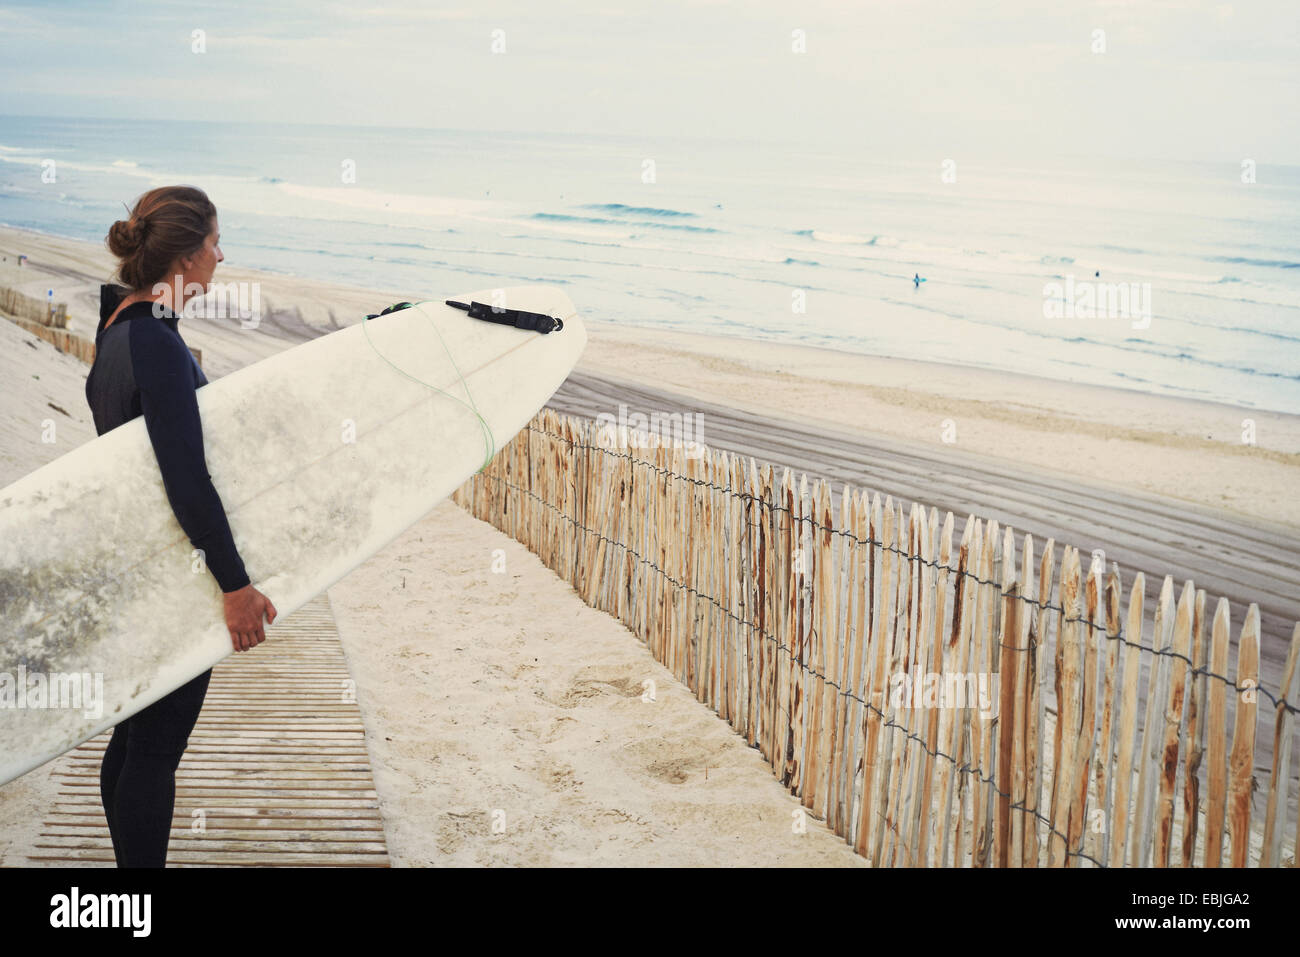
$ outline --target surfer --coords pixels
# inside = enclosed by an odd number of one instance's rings
[[[918,289],[921,282],[926,281],[920,277],[918,272],[913,277],[914,287]]]
[[[221,254],[216,210],[205,193],[189,186],[155,188],[139,198],[128,219],[113,223],[106,244],[119,261],[118,275],[124,285],[101,285],[101,316],[95,339],[96,354],[85,387],[97,431],[101,435],[141,415],[144,419],[166,492],[176,518],[223,592],[225,622],[235,651],[246,651],[265,640],[263,621],[274,622],[277,613],[271,602],[252,585],[234,543],[224,509],[206,467],[196,390],[208,382],[177,329],[179,312],[192,293],[207,289]],[[165,863],[174,808],[175,773],[203,703],[211,674],[210,670],[115,726],[100,771],[101,796],[118,867],[162,867]]]

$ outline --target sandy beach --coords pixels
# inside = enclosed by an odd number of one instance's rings
[[[329,592],[358,691],[393,861],[399,864],[861,865],[865,862],[815,821],[804,835],[791,834],[791,815],[798,807],[755,752],[672,678],[619,622],[588,607],[521,545],[446,502]],[[588,316],[590,343],[578,371],[672,391],[747,412],[758,435],[768,415],[992,461],[1047,475],[1072,476],[1097,487],[1154,494],[1249,523],[1300,530],[1300,417],[980,370],[625,326]],[[9,323],[0,321],[0,486],[95,437],[84,395],[85,365]],[[266,318],[255,331],[211,320],[185,320],[180,328],[212,379],[399,300],[436,294],[434,290],[368,290],[221,266],[218,279],[259,281]],[[93,337],[99,285],[112,273],[110,254],[95,245],[3,227],[0,231],[1,284],[68,304],[70,332]],[[0,789],[0,864],[17,864],[53,793],[42,768]],[[497,809],[518,825],[506,839],[483,836],[480,817]],[[488,574],[493,549],[505,550],[509,574]],[[657,702],[640,700],[645,679],[657,683]],[[1255,445],[1242,443],[1243,419],[1254,420]],[[41,421],[57,422],[56,441],[42,441]],[[19,252],[30,258],[21,270],[12,264]]]

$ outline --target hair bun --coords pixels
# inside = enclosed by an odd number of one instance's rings
[[[120,258],[127,258],[136,253],[144,244],[148,231],[148,224],[133,218],[129,220],[121,220],[114,222],[110,228],[108,236],[108,244],[111,251]]]
[[[117,274],[124,285],[135,291],[147,291],[166,278],[182,258],[196,255],[216,228],[216,210],[208,197],[199,189],[187,186],[165,186],[152,189],[138,197],[125,219],[113,222],[107,233],[105,243],[118,259]]]

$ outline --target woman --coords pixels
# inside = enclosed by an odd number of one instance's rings
[[[181,186],[154,189],[138,199],[129,219],[114,222],[106,239],[109,248],[118,259],[122,286],[102,285],[100,325],[96,333],[96,353],[85,390],[100,435],[142,414],[159,465],[166,493],[177,519],[224,593],[224,615],[235,651],[247,650],[264,641],[263,618],[273,623],[277,612],[271,602],[251,585],[233,541],[226,515],[206,468],[196,390],[208,382],[177,330],[178,316],[188,296],[206,291],[221,255],[216,209],[202,190]],[[118,867],[162,867],[165,863],[174,807],[175,774],[205,697],[210,670],[116,726],[101,765],[101,795]]]

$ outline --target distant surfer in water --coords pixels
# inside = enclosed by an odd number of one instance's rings
[[[926,280],[919,276],[919,272],[913,276],[914,288],[919,288],[920,284]]]
[[[124,285],[101,286],[101,316],[95,339],[96,355],[86,383],[86,394],[99,435],[142,415],[175,517],[223,591],[226,623],[235,651],[248,650],[265,640],[263,621],[274,622],[277,612],[269,600],[252,585],[234,544],[227,518],[206,466],[196,390],[208,382],[176,327],[185,300],[206,290],[221,256],[216,209],[205,194],[192,186],[154,188],[139,198],[128,219],[115,222],[107,235],[108,248],[119,258],[118,274]],[[204,701],[210,670],[115,726],[100,771],[101,796],[118,867],[162,867],[165,863],[174,809],[175,774]]]

